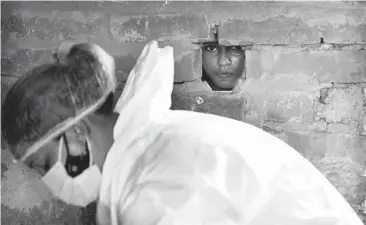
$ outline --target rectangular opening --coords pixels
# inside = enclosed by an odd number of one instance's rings
[[[244,78],[245,68],[245,53],[244,46],[236,45],[229,46],[227,45],[221,45],[216,41],[211,41],[202,43],[202,76],[201,80],[209,85],[212,90],[216,92],[231,93],[235,87],[238,80]]]

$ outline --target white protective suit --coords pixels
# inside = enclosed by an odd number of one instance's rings
[[[114,129],[114,143],[107,156],[104,166],[97,212],[98,225],[258,225],[362,225],[361,220],[341,195],[321,173],[295,150],[282,141],[254,126],[227,118],[207,114],[184,111],[170,111],[174,67],[173,52],[172,47],[159,48],[154,40],[145,47],[135,67],[131,72],[123,93],[117,104],[116,109],[120,114]]]

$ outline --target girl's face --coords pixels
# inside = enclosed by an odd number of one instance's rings
[[[237,81],[242,75],[244,70],[245,56],[244,52],[243,47],[239,46],[224,46],[216,44],[204,44],[202,52],[202,63],[203,69],[207,77],[213,85],[212,89],[221,90],[232,90],[234,87]]]

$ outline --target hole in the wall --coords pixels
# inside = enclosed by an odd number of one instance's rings
[[[228,92],[232,92],[236,85],[238,80],[242,78],[245,70],[245,53],[244,46],[233,46],[219,45],[217,41],[213,42],[206,42],[202,44],[202,76],[201,80],[209,85],[213,91]]]

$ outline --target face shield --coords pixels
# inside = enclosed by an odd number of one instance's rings
[[[2,107],[2,128],[3,138],[7,147],[14,155],[18,159],[24,161],[27,157],[36,152],[47,143],[51,140],[58,137],[66,130],[88,115],[95,112],[106,100],[109,95],[115,91],[116,87],[116,83],[114,59],[98,45],[89,43],[73,45],[65,56],[57,63],[38,66],[19,78],[8,93]]]

